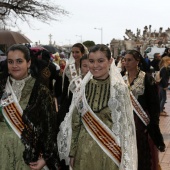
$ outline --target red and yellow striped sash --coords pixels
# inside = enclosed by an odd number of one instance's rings
[[[89,112],[86,112],[82,117],[83,124],[84,124],[87,130],[91,135],[93,138],[105,152],[119,167],[121,160],[121,149],[119,145],[117,144],[115,140],[112,132],[105,128],[106,127],[102,125],[101,122],[99,122],[93,114]]]
[[[19,110],[16,104],[15,103],[11,103],[11,104],[6,105],[8,106],[3,107],[3,114],[6,120],[11,127],[20,138],[22,132],[24,128],[24,125],[22,119],[22,115]]]
[[[130,96],[133,107],[135,112],[141,120],[146,126],[149,124],[150,120],[148,116],[143,109],[137,100],[133,95],[131,91],[130,94]]]

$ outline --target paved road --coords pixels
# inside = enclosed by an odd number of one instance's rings
[[[161,131],[163,135],[166,146],[166,148],[165,152],[161,153],[159,153],[159,159],[162,170],[170,170],[170,90],[167,90],[167,103],[165,105],[165,111],[169,114],[166,116],[160,116],[160,125]]]

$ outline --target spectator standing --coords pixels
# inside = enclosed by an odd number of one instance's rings
[[[150,70],[151,62],[147,55],[148,54],[144,54],[144,60],[146,63],[146,72],[149,73],[150,73]]]
[[[160,115],[164,116],[168,114],[164,111],[164,106],[167,98],[167,94],[166,92],[168,88],[169,83],[169,79],[170,67],[169,69],[170,63],[170,57],[166,56],[164,56],[161,60],[159,65],[160,69],[160,74],[161,82],[160,80],[159,85],[160,101]]]
[[[161,57],[160,53],[156,53],[154,54],[154,58],[151,62],[150,65],[154,68],[154,72],[157,71],[159,71],[159,63],[161,59]]]
[[[166,48],[162,56],[162,58],[166,56],[170,57],[170,48]]]

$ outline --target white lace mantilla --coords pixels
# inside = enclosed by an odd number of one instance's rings
[[[70,160],[69,156],[71,144],[72,132],[72,116],[74,109],[79,97],[78,97],[77,93],[73,93],[73,95],[72,102],[70,106],[69,111],[66,115],[63,122],[62,122],[60,126],[60,130],[57,136],[58,151],[59,153],[60,160],[64,159],[66,163],[66,165],[69,165],[69,160]]]
[[[29,75],[29,76],[21,80],[16,80],[10,76],[10,80],[12,81],[12,86],[11,84],[14,94],[16,95],[18,102],[20,101],[22,93],[22,91],[25,85],[25,82],[31,78],[31,75]]]
[[[70,83],[69,87],[72,92],[74,92],[74,90],[76,87],[76,83],[73,81],[78,79],[76,78],[81,76],[81,71],[79,67],[76,71],[75,60],[73,56],[72,52],[71,52],[68,62],[66,62],[66,66],[63,73],[62,89],[63,89],[65,74],[68,78]],[[85,52],[84,54],[88,54],[88,50],[86,46],[83,44],[82,45],[84,46]],[[70,69],[72,65],[73,66],[75,67],[72,69]],[[76,75],[73,75],[74,74]]]
[[[145,75],[146,73],[140,70],[140,71],[137,78],[134,80],[133,85],[130,86],[128,79],[128,73],[123,77],[125,82],[128,86],[131,91],[137,100],[139,95],[143,95],[145,88],[144,83],[145,83],[144,79],[145,81]]]
[[[108,104],[108,105],[111,111],[112,121],[113,122],[112,131],[116,137],[119,145],[121,148],[122,153],[120,167],[119,165],[119,170],[137,170],[137,155],[136,134],[134,121],[133,114],[133,108],[131,102],[128,88],[118,70],[113,62],[110,69],[110,98]],[[57,138],[58,143],[58,147],[60,159],[65,159],[67,164],[69,163],[69,155],[71,142],[72,128],[71,124],[72,120],[72,113],[75,107],[75,104],[77,100],[76,97],[72,102],[70,109],[60,127],[60,131]],[[88,82],[92,77],[92,76],[91,72],[87,73],[82,82],[80,91],[77,96],[78,99],[83,94],[85,87]]]

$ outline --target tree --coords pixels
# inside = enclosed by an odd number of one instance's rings
[[[59,16],[61,15],[65,15],[64,16],[69,14],[69,12],[65,10],[61,7],[52,2],[52,0],[1,0],[0,5],[0,23],[1,27],[6,26],[14,26],[18,25],[18,20],[21,20],[25,22],[29,25],[31,25],[29,22],[31,18],[38,20],[42,22],[48,23],[52,20],[55,21],[53,20],[57,21]]]
[[[91,47],[95,45],[94,41],[92,41],[86,40],[88,41],[84,41],[83,43],[89,50],[90,48]]]

